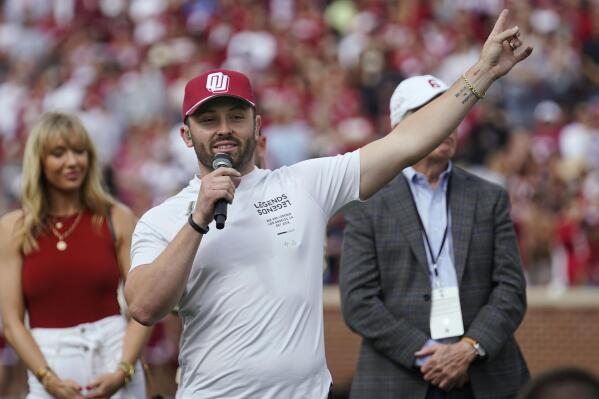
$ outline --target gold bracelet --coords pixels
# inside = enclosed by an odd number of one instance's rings
[[[118,365],[118,369],[122,370],[125,375],[125,383],[128,384],[132,379],[135,373],[135,369],[133,365],[132,364],[125,361],[121,361]]]
[[[37,378],[39,382],[43,384],[43,379],[44,381],[45,377],[51,373],[53,373],[53,371],[49,366],[45,366],[41,368],[34,372],[35,377]]]
[[[473,95],[479,100],[483,99],[484,98],[486,93],[483,92],[482,94],[477,91],[469,81],[465,75],[464,73],[462,76],[462,77],[466,85]]]

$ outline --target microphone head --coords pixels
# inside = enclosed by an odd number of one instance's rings
[[[232,166],[232,159],[228,154],[224,153],[219,153],[217,154],[216,154],[213,160],[212,165],[213,169],[217,170],[215,169],[222,167],[227,167],[231,168]]]

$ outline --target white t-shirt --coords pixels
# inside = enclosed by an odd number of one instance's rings
[[[177,398],[260,398],[326,398],[331,381],[324,354],[322,298],[322,270],[327,220],[344,205],[359,198],[360,165],[359,151],[340,156],[314,159],[272,171],[256,169],[242,178],[233,202],[228,207],[228,216],[224,230],[218,230],[211,223],[209,233],[203,237],[184,292],[179,302],[183,331],[179,360],[182,372]],[[199,192],[200,180],[196,178],[180,193],[147,212],[140,220],[135,229],[132,246],[132,268],[152,262],[166,247],[185,223]]]

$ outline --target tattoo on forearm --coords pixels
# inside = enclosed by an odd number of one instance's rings
[[[454,96],[454,97],[461,101],[462,104],[466,104],[468,101],[472,96],[472,94],[469,89],[465,86],[464,85]]]

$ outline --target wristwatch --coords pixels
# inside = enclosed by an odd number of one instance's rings
[[[473,346],[474,349],[478,357],[482,358],[486,356],[486,352],[479,342],[475,342]]]
[[[478,357],[482,358],[486,356],[486,352],[482,346],[481,347],[480,343],[469,337],[465,336],[461,338],[463,339],[462,340],[468,343],[473,347],[474,351]]]

